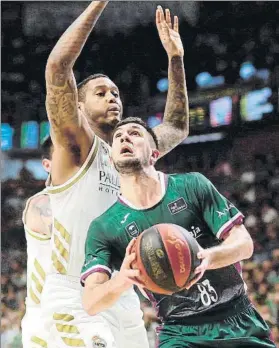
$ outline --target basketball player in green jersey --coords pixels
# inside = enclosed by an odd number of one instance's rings
[[[202,261],[196,270],[196,277],[188,287],[180,292],[169,296],[146,292],[156,306],[163,324],[158,333],[159,347],[164,348],[173,347],[246,347],[275,347],[269,336],[270,331],[267,325],[254,308],[247,297],[239,266],[239,261],[251,257],[253,250],[253,243],[249,234],[243,224],[243,215],[237,208],[218,192],[211,182],[201,174],[195,173],[168,175],[156,171],[154,166],[159,155],[156,135],[139,119],[132,118],[119,122],[113,134],[112,157],[115,167],[119,173],[121,194],[117,202],[102,215],[92,222],[88,233],[86,245],[86,257],[82,271],[81,281],[85,288],[83,295],[83,306],[89,314],[93,315],[111,306],[119,298],[120,294],[134,284],[139,284],[134,278],[140,276],[139,271],[131,268],[131,264],[136,255],[131,252],[135,237],[154,224],[169,223],[180,225],[191,233],[201,246],[198,256]],[[110,275],[113,269],[120,269],[119,274],[110,280]]]

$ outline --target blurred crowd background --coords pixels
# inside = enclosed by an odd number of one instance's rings
[[[185,68],[190,99],[191,117],[190,138],[158,162],[157,168],[167,173],[198,171],[207,176],[225,196],[231,200],[246,216],[245,223],[254,241],[255,250],[252,258],[243,263],[243,277],[247,285],[249,297],[271,328],[274,339],[279,347],[279,129],[278,95],[279,75],[279,5],[275,2],[163,2],[164,7],[169,7],[174,14],[180,16],[180,32],[185,49]],[[86,6],[87,2],[5,2],[1,3],[2,21],[2,73],[1,180],[2,273],[1,282],[1,347],[13,348],[21,347],[20,321],[24,313],[24,301],[26,293],[26,245],[21,218],[26,199],[44,187],[45,175],[40,168],[40,133],[47,134],[47,120],[44,103],[45,97],[44,70],[48,55],[61,34]],[[166,97],[167,58],[158,38],[153,17],[158,2],[111,2],[98,23],[95,32],[89,39],[75,67],[75,74],[78,82],[92,73],[101,72],[108,74],[119,87],[124,105],[124,116],[140,116],[152,124],[160,122]],[[222,95],[231,89],[232,110],[228,117],[231,121],[214,125],[211,118],[211,106],[206,106],[212,95]],[[255,102],[243,113],[242,90],[268,91],[268,100],[258,101],[262,111],[255,114]],[[152,307],[143,298],[142,305],[151,348],[155,346],[155,328],[159,322]],[[28,126],[36,124],[39,129],[33,128]]]

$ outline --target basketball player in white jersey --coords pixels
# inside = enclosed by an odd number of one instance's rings
[[[41,296],[45,281],[46,276],[49,271],[51,262],[50,263],[51,247],[50,243],[52,227],[52,217],[49,196],[45,189],[27,200],[23,215],[23,221],[27,245],[27,282],[26,311],[21,323],[22,329],[22,338],[23,348],[31,348],[46,344],[43,324],[40,319],[41,315]],[[47,137],[42,145],[42,164],[46,172],[50,173],[52,152],[52,142],[50,137]]]
[[[79,280],[84,257],[85,240],[90,222],[111,206],[116,201],[119,186],[118,177],[110,161],[110,146],[112,131],[115,125],[122,118],[122,105],[117,87],[106,75],[93,75],[87,79],[77,88],[73,72],[73,66],[98,18],[108,3],[94,0],[60,38],[49,57],[46,68],[46,84],[47,90],[46,107],[51,126],[51,134],[54,146],[51,174],[51,180],[48,187],[53,215],[53,225],[51,263],[51,273],[47,276],[42,298],[43,319],[47,330],[51,333],[52,347],[114,347],[113,337],[118,348],[146,348],[148,344],[137,295],[131,290],[127,291],[112,308],[95,316],[88,316],[82,308],[81,294],[82,290]],[[170,12],[158,8],[156,12],[156,21],[160,39],[169,57],[169,86],[168,97],[163,124],[154,129],[159,139],[159,147],[162,154],[167,153],[184,139],[188,134],[188,103],[183,62],[183,47],[178,30],[178,20],[176,16],[172,25]]]

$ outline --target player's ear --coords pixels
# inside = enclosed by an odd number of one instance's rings
[[[48,159],[44,158],[42,161],[42,164],[46,172],[50,173],[51,169],[51,161]]]
[[[160,153],[157,149],[152,149],[151,160],[151,164],[154,165],[155,165],[155,164],[157,161],[159,157]]]

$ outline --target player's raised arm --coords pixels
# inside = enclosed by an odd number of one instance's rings
[[[63,176],[63,172],[75,165],[80,165],[86,158],[93,141],[93,133],[89,128],[85,119],[78,110],[78,99],[76,83],[72,69],[76,60],[80,54],[83,47],[90,33],[99,17],[106,6],[107,1],[93,1],[79,17],[74,22],[61,37],[53,49],[48,59],[45,73],[47,94],[46,99],[46,107],[49,120],[51,124],[51,134],[55,148],[60,152],[60,161],[55,167],[60,167],[59,177]],[[54,177],[52,172],[52,180],[56,181]]]
[[[170,151],[184,140],[189,135],[189,111],[187,90],[183,59],[184,55],[184,51],[179,32],[178,16],[174,16],[173,23],[169,9],[166,9],[164,14],[162,7],[158,6],[156,13],[156,23],[160,39],[167,53],[169,62],[168,75],[168,79],[169,83],[167,99],[164,115],[164,119],[162,124],[154,128],[154,130],[158,138],[160,155],[162,156]]]

